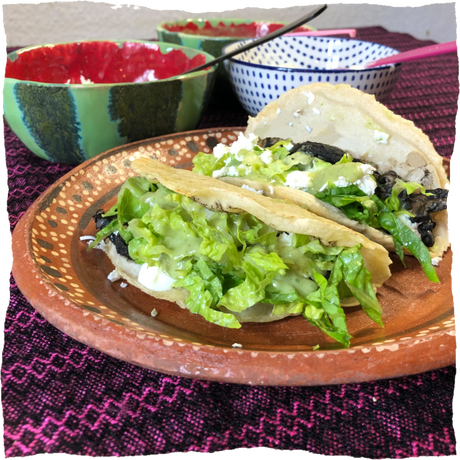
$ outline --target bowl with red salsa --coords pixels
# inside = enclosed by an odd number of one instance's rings
[[[283,27],[286,23],[271,21],[232,18],[226,19],[209,18],[211,19],[188,19],[162,23],[156,26],[157,35],[159,41],[185,46],[206,52],[216,57],[220,56],[224,47],[237,41],[253,38],[259,38]],[[216,81],[210,104],[214,106],[230,108],[241,105],[233,91],[224,64],[220,63],[216,73]],[[315,29],[305,26],[295,29],[295,32],[307,32]]]
[[[203,51],[166,43],[133,40],[127,41],[89,41],[40,45],[20,49],[7,55],[4,90],[4,115],[10,127],[18,137],[35,155],[50,161],[75,165],[117,146],[175,132],[181,132],[195,129],[207,104],[214,85],[216,66],[182,76],[182,73],[212,60],[213,56]]]
[[[156,28],[159,41],[172,43],[197,49],[207,52],[216,57],[221,55],[223,47],[236,41],[249,38],[259,38],[283,27],[286,23],[273,21],[269,21],[231,18],[227,19],[189,19],[159,24]],[[305,26],[295,29],[295,32],[307,32],[315,29]]]

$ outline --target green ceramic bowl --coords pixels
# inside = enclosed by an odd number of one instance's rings
[[[47,160],[69,164],[78,164],[100,153],[120,145],[165,134],[192,130],[196,128],[214,85],[216,67],[182,76],[177,76],[182,72],[214,59],[212,55],[202,51],[165,43],[141,41],[112,41],[104,40],[45,45],[25,48],[8,54],[3,95],[4,99],[4,115],[12,130],[33,153]]]
[[[221,56],[223,47],[231,43],[247,38],[259,38],[287,24],[282,22],[230,18],[226,19],[189,19],[172,22],[166,22],[156,26],[159,41],[177,44],[204,51],[216,57]],[[316,30],[310,27],[304,26],[296,29],[296,32],[312,30]]]
[[[258,38],[282,27],[286,24],[282,22],[232,18],[220,19],[210,18],[212,19],[189,19],[162,23],[156,26],[157,35],[159,41],[185,46],[206,52],[216,57],[221,56],[223,48],[232,43],[248,38]],[[223,63],[217,66],[216,81],[210,102],[212,106],[231,108],[241,105],[233,92],[227,72]],[[308,26],[297,28],[297,32],[301,31],[316,30]]]

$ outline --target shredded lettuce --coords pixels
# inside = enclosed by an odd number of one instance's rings
[[[117,216],[117,220],[113,221],[96,235],[96,240],[91,243],[88,248],[92,249],[102,241],[116,231],[119,231],[124,240],[127,242],[132,238],[131,232],[125,228],[123,224],[128,222],[133,219],[142,217],[150,207],[139,198],[146,193],[155,189],[155,185],[146,179],[139,177],[131,177],[122,186],[118,194],[117,202],[108,212],[103,215],[105,217]]]
[[[428,278],[432,281],[438,280],[429,255],[429,250],[412,230],[396,218],[401,214],[414,217],[409,211],[402,209],[399,195],[404,189],[409,195],[415,192],[430,195],[423,186],[415,182],[405,182],[397,178],[391,194],[383,203],[375,194],[368,195],[355,185],[363,173],[359,168],[360,162],[353,162],[353,158],[347,152],[337,163],[332,164],[299,151],[290,154],[288,147],[290,140],[280,141],[271,147],[263,149],[257,146],[253,139],[253,150],[243,149],[235,153],[229,148],[219,157],[200,152],[194,159],[194,171],[207,176],[233,176],[244,177],[251,180],[281,185],[287,185],[289,174],[296,171],[309,172],[310,181],[305,180],[305,187],[295,186],[342,210],[348,218],[353,220],[390,233],[393,239],[397,253],[404,265],[404,247],[418,259]],[[341,186],[340,179],[347,181],[351,185]],[[386,214],[391,213],[393,218]]]
[[[392,189],[390,197],[385,200],[385,204],[388,209],[393,212],[401,211],[401,203],[399,199],[399,194],[405,189],[407,193],[409,195],[417,191],[425,195],[431,195],[431,193],[427,193],[424,187],[419,184],[415,182],[405,182],[400,179],[396,179],[395,184]],[[406,211],[405,212],[411,216],[414,216]]]
[[[312,324],[348,348],[351,337],[347,330],[345,313],[341,307],[337,287],[335,282],[330,283],[327,279],[318,273],[314,272],[314,278],[320,288],[312,294],[308,296],[306,308],[304,309],[303,316]]]
[[[191,312],[200,315],[208,321],[224,327],[237,328],[241,326],[235,315],[260,302],[273,304],[272,314],[302,313],[309,322],[345,346],[349,346],[351,337],[346,326],[346,318],[340,303],[344,297],[355,296],[368,316],[381,326],[381,309],[373,291],[369,272],[365,268],[359,245],[349,248],[324,246],[320,241],[308,236],[279,232],[253,216],[246,214],[235,214],[211,211],[189,198],[173,192],[160,185],[156,186],[145,181],[130,181],[121,188],[116,205],[107,213],[117,218],[97,234],[98,242],[117,230],[128,244],[129,255],[136,263],[159,267],[175,280],[174,287],[187,289],[189,293],[186,303]]]
[[[382,227],[392,235],[398,255],[404,264],[404,253],[402,249],[403,247],[410,251],[419,261],[428,279],[433,282],[439,282],[436,272],[432,264],[430,252],[416,235],[396,217],[390,212],[382,212],[379,216],[379,221]]]
[[[398,212],[401,212],[399,201],[395,202],[397,195],[392,195],[384,202],[375,195],[368,197],[354,185],[341,188],[337,187],[317,193],[316,197],[341,209],[347,217],[375,228],[386,230],[393,238],[397,253],[404,265],[404,247],[414,255],[420,263],[428,279],[433,282],[439,282],[436,272],[432,264],[430,254],[428,249],[414,232],[400,221],[397,217]],[[405,187],[409,194],[420,188],[421,193],[426,193],[421,185],[414,183],[405,183],[399,179],[398,184],[399,193]]]
[[[244,149],[239,151],[236,155],[229,151],[218,158],[215,156],[200,152],[193,159],[194,166],[193,171],[206,176],[227,176],[237,176],[244,177],[248,176],[254,179],[266,181],[267,179],[276,184],[283,184],[286,180],[287,174],[295,170],[304,169],[308,166],[318,169],[327,165],[328,163],[318,160],[303,152],[296,152],[291,155],[286,147],[287,142],[280,141],[271,147],[264,150],[255,145],[251,151]],[[264,158],[264,153],[266,156],[268,151],[269,157]]]

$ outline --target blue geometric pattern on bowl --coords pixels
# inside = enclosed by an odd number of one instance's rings
[[[251,116],[255,116],[264,106],[273,101],[288,90],[311,83],[326,82],[333,84],[348,84],[366,93],[374,94],[377,100],[382,100],[390,93],[401,70],[401,64],[380,66],[372,69],[351,69],[350,66],[360,66],[367,62],[399,53],[398,51],[383,45],[363,41],[326,37],[310,37],[280,37],[257,47],[244,52],[226,61],[225,65],[233,88],[241,104]],[[240,48],[251,40],[245,40],[228,45],[223,50],[223,54]]]

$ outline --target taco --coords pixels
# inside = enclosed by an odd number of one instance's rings
[[[434,267],[449,246],[447,219],[447,197],[449,183],[440,157],[426,135],[411,122],[393,113],[371,96],[349,86],[317,83],[293,89],[265,107],[254,119],[250,117],[245,133],[230,147],[220,144],[214,147],[214,155],[199,153],[194,159],[193,171],[258,191],[269,197],[291,201],[314,213],[359,232],[393,252],[397,252],[403,261],[405,252],[417,257],[430,281],[438,281]]]
[[[116,204],[106,212],[98,212],[95,217],[96,226],[99,230],[89,248],[99,247],[105,250],[120,277],[154,297],[177,303],[181,307],[203,316],[206,320],[224,327],[239,328],[243,322],[264,322],[277,320],[294,315],[302,315],[314,326],[347,347],[351,337],[347,330],[343,306],[359,305],[371,319],[382,326],[381,309],[375,292],[390,276],[389,265],[391,261],[385,249],[358,233],[320,217],[296,205],[277,200],[189,171],[172,168],[152,159],[140,158],[132,162],[132,168],[141,175],[128,179],[119,192]]]

